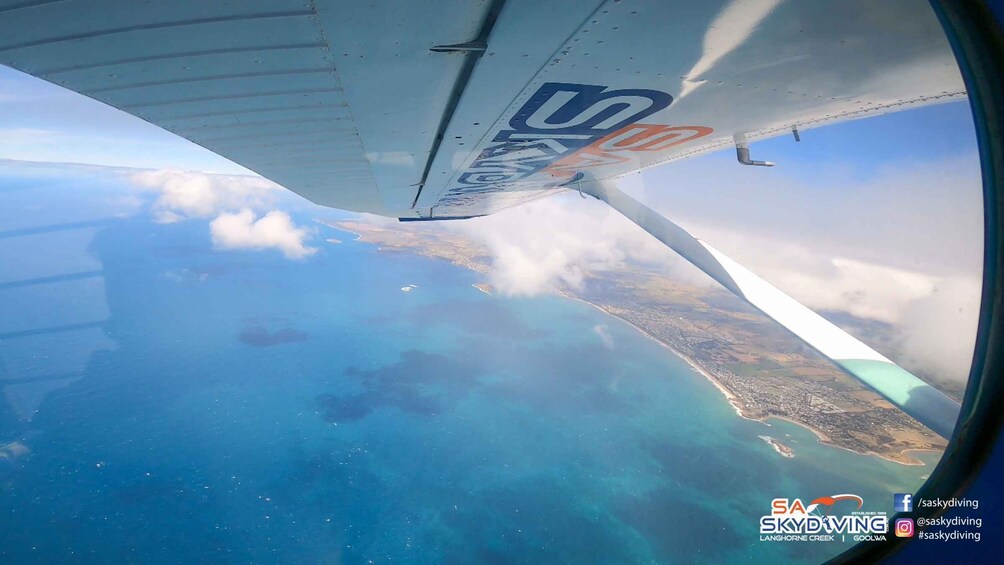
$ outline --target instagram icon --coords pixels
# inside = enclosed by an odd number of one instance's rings
[[[902,518],[895,521],[895,533],[896,537],[913,537],[914,533],[914,521],[910,518]]]

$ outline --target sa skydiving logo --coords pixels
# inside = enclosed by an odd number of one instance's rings
[[[455,204],[472,196],[509,189],[536,190],[563,186],[581,178],[583,169],[628,163],[632,154],[661,151],[709,135],[713,129],[701,126],[671,126],[638,122],[668,107],[674,98],[665,92],[646,89],[611,89],[606,86],[563,83],[545,83],[515,111],[467,167],[460,170],[453,187],[448,190],[439,205]]]
[[[776,498],[772,500],[770,514],[760,517],[760,541],[835,541],[839,535],[841,540],[850,535],[854,541],[871,541],[884,540],[888,529],[888,518],[885,512],[862,512],[863,500],[860,496],[852,494],[838,494],[816,498],[805,505],[800,499]]]

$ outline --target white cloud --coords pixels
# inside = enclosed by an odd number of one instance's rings
[[[974,152],[940,159],[890,161],[866,175],[852,164],[835,161],[809,167],[790,166],[767,171],[734,166],[723,158],[681,163],[630,177],[621,185],[627,190],[806,305],[814,309],[838,311],[890,324],[895,351],[881,351],[907,368],[943,380],[964,381],[968,376],[978,317],[983,254],[982,187],[978,155]]]
[[[951,277],[939,281],[930,294],[912,302],[904,308],[898,321],[896,338],[903,357],[899,361],[905,367],[919,369],[939,378],[963,381],[967,379],[973,358],[975,335],[979,316],[981,281],[974,277]]]
[[[912,302],[929,296],[934,290],[939,279],[928,275],[844,258],[834,258],[829,261],[834,270],[824,276],[819,273],[791,269],[772,271],[773,277],[778,286],[783,286],[789,293],[803,297],[810,307],[825,310],[841,310],[858,317],[894,323],[900,318],[903,311]]]
[[[908,369],[948,381],[967,379],[976,331],[982,272],[982,199],[978,160],[973,155],[919,163],[894,163],[865,178],[851,168],[775,171],[770,174],[711,159],[678,163],[634,177],[626,189],[811,308],[823,311],[836,311],[889,324],[894,351],[881,351]],[[688,283],[711,284],[711,280],[605,205],[593,199],[583,200],[573,192],[453,226],[484,242],[492,253],[494,266],[491,283],[503,294],[537,294],[563,285],[578,287],[586,272],[624,268],[632,259],[655,264]]]
[[[493,266],[490,283],[503,295],[533,295],[551,291],[562,286],[576,288],[580,286],[587,271],[598,272],[623,268],[627,259],[648,262],[661,262],[665,265],[679,265],[670,251],[604,204],[594,199],[583,200],[575,192],[541,200],[476,220],[443,226],[449,229],[457,229],[484,243],[491,251]],[[688,265],[679,271],[686,279],[706,284],[704,275]]]
[[[842,311],[858,317],[896,324],[908,305],[931,294],[943,277],[940,273],[911,270],[874,262],[874,257],[869,256],[869,260],[833,254],[836,250],[814,245],[810,237],[798,241],[781,240],[762,234],[732,229],[696,227],[692,229],[704,239],[765,279],[813,309]]]
[[[306,244],[312,232],[294,223],[287,213],[273,209],[284,190],[271,182],[260,177],[223,175],[171,170],[133,172],[129,178],[135,184],[157,195],[151,209],[157,222],[170,223],[191,219],[212,219],[209,226],[214,247],[223,250],[247,249],[252,250],[278,249],[289,259],[302,259],[315,253],[317,249]]]
[[[279,187],[270,181],[257,177],[218,175],[186,171],[166,170],[136,172],[130,176],[133,183],[158,194],[153,206],[154,215],[158,222],[171,223],[190,218],[209,218],[224,212],[231,212],[245,209],[262,210],[273,206]]]
[[[935,160],[894,162],[866,174],[849,165],[837,162],[801,167],[791,165],[765,170],[739,166],[727,158],[676,163],[624,179],[623,188],[741,262],[756,267],[770,262],[776,245],[792,244],[808,252],[807,257],[842,257],[918,272],[944,276],[978,271],[982,266],[982,186],[978,155],[974,154]],[[762,247],[757,240],[769,240],[770,248]]]
[[[305,245],[309,231],[294,224],[288,214],[275,210],[269,212],[259,219],[250,208],[234,213],[223,213],[210,223],[211,234],[214,246],[220,249],[250,249],[255,250],[278,249],[289,259],[302,259],[315,253],[318,249]]]
[[[965,269],[950,266],[957,258],[936,261],[937,256],[951,254],[944,247],[930,249],[929,260],[913,270],[828,254],[834,251],[814,239],[820,234],[807,234],[804,242],[781,241],[764,235],[709,228],[698,230],[708,241],[721,248],[728,248],[730,254],[765,279],[816,311],[836,311],[889,324],[892,334],[888,342],[896,349],[883,351],[881,344],[870,344],[906,368],[943,380],[963,381],[968,378],[979,313],[982,269],[980,265]],[[972,247],[982,248],[975,234],[967,247],[956,249],[959,256],[968,255]],[[860,253],[875,260],[874,248],[864,248]],[[961,239],[950,245],[962,245]],[[891,257],[891,263],[903,257]],[[866,343],[868,336],[860,335]]]

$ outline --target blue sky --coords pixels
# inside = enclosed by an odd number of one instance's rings
[[[870,119],[846,122],[801,132],[802,142],[796,143],[792,136],[784,136],[755,143],[756,158],[775,159],[782,165],[809,166],[829,163],[834,160],[852,160],[859,173],[866,175],[891,162],[907,160],[932,160],[972,153],[976,149],[975,138],[968,100],[914,109]]]
[[[248,174],[247,170],[188,141],[104,104],[4,66],[0,66],[0,158],[22,160],[77,163],[144,168],[169,168],[237,174]]]

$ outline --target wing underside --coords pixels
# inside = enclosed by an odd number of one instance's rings
[[[226,157],[320,204],[395,217],[434,218],[480,216],[563,189],[584,173],[601,180],[733,145],[735,135],[757,138],[963,96],[959,72],[932,10],[923,0],[799,2],[775,0],[687,1],[635,0],[518,0],[360,3],[331,0],[295,0],[133,2],[125,0],[0,0],[0,61],[143,118]]]

